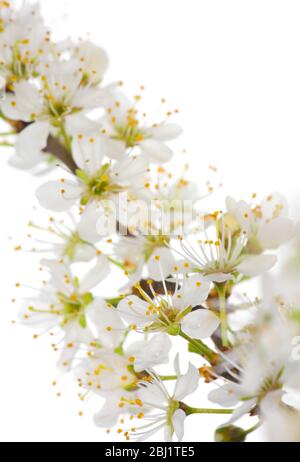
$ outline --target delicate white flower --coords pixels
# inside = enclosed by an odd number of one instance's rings
[[[152,378],[152,382],[145,381],[140,383],[140,388],[139,392],[140,404],[150,413],[143,417],[145,422],[143,426],[138,427],[129,433],[130,437],[138,441],[144,441],[150,438],[160,430],[164,430],[164,437],[166,441],[170,442],[176,437],[180,443],[184,435],[184,423],[186,416],[185,412],[180,407],[180,402],[187,396],[191,394],[197,389],[199,380],[199,372],[193,365],[189,364],[188,372],[184,376],[177,371],[177,379],[173,394],[170,395],[162,381],[153,371],[148,371]]]
[[[168,337],[162,333],[152,338],[149,342],[146,341],[133,343],[129,348],[113,350],[99,345],[95,342],[94,346],[88,353],[87,359],[81,361],[75,371],[75,375],[79,383],[80,388],[90,393],[97,394],[107,399],[103,407],[94,417],[94,421],[97,426],[109,428],[115,425],[120,415],[128,414],[135,415],[140,415],[142,411],[142,404],[139,398],[138,384],[142,377],[149,378],[148,373],[144,371],[149,367],[153,367],[168,361],[168,354],[171,347],[171,343]]]
[[[72,362],[81,343],[91,342],[97,334],[101,340],[106,339],[106,343],[116,347],[121,340],[124,329],[123,325],[115,310],[101,298],[95,296],[89,291],[100,283],[109,273],[108,262],[104,256],[100,256],[95,266],[80,280],[72,275],[70,268],[61,261],[49,260],[43,260],[42,264],[50,270],[51,277],[49,281],[43,288],[38,297],[27,300],[20,314],[20,319],[26,324],[36,327],[43,327],[59,335],[63,334],[63,345],[58,367],[65,371],[70,369]]]
[[[86,112],[103,104],[109,90],[103,88],[85,87],[81,85],[81,74],[75,72],[72,63],[56,63],[41,77],[39,86],[32,82],[26,81],[19,82],[14,85],[14,94],[7,94],[1,106],[4,114],[8,119],[21,120],[30,124],[19,134],[16,149],[17,154],[34,164],[34,159],[39,162],[41,151],[46,147],[49,134],[53,132],[69,148],[69,137],[78,131],[79,126],[82,131],[90,129],[96,124],[84,117]]]
[[[109,201],[117,201],[121,192],[133,193],[139,189],[139,185],[147,168],[147,163],[143,157],[129,156],[120,161],[112,163],[104,161],[104,152],[98,149],[97,138],[85,138],[79,135],[73,142],[73,155],[78,167],[76,172],[77,178],[74,180],[63,179],[59,181],[51,181],[44,184],[37,190],[36,194],[41,205],[48,209],[60,212],[68,210],[79,201],[82,206],[88,205],[94,207],[95,224],[92,232],[96,231],[96,224],[103,213],[103,209]],[[100,206],[98,213],[95,209]]]
[[[265,250],[277,248],[292,238],[295,232],[295,224],[288,216],[288,208],[286,200],[279,192],[273,192],[259,204],[249,204],[244,201],[237,202],[229,196],[226,201],[228,214],[226,220],[229,227],[231,227],[232,231],[241,230],[246,232],[248,237],[247,248],[248,253],[260,253]]]
[[[104,348],[100,346],[90,349],[87,359],[82,360],[75,371],[76,376],[80,383],[81,387],[98,394],[109,396],[112,392],[121,391],[128,391],[136,389],[138,379],[132,368],[133,359],[130,355],[120,354],[109,348]]]
[[[56,219],[52,217],[49,218],[48,226],[39,225],[31,221],[28,226],[38,234],[30,234],[28,237],[33,240],[34,245],[31,249],[32,252],[45,253],[54,255],[58,258],[65,258],[69,263],[76,262],[88,262],[102,253],[95,246],[96,242],[99,242],[99,237],[96,233],[92,235],[90,228],[93,223],[88,215],[82,215],[78,222],[70,212],[65,219]],[[83,238],[83,235],[88,236],[89,239]]]
[[[101,396],[105,398],[105,405],[94,415],[94,422],[96,426],[107,428],[113,427],[117,422],[120,415],[130,413],[141,412],[140,400],[138,400],[137,389],[138,378],[134,372],[132,365],[134,358],[125,354],[119,354],[111,349],[100,347],[96,343],[94,348],[89,351],[87,359],[81,361],[75,371],[75,375],[79,384],[81,392],[86,397],[86,391],[89,395],[92,393]]]
[[[166,292],[162,295],[156,294],[153,289],[149,280],[149,286],[153,294],[153,299],[138,284],[137,288],[142,298],[132,295],[128,296],[121,300],[117,308],[120,315],[133,329],[148,332],[167,332],[170,334],[176,335],[182,332],[196,339],[209,338],[219,325],[219,318],[212,312],[206,309],[199,309],[192,311],[193,308],[202,304],[206,299],[208,295],[210,287],[210,283],[206,281],[199,275],[195,275],[183,280],[181,288],[177,282],[174,295],[169,294],[164,282],[163,285]]]
[[[276,263],[277,259],[275,255],[251,255],[247,254],[247,244],[248,240],[246,232],[233,233],[231,229],[226,222],[226,218],[224,215],[214,214],[212,218],[213,220],[213,231],[211,237],[205,228],[200,239],[195,239],[192,243],[192,238],[184,240],[181,238],[179,239],[182,251],[180,254],[187,259],[191,266],[191,271],[195,271],[199,272],[209,280],[218,283],[222,283],[229,280],[233,280],[238,276],[256,276],[270,269]]]
[[[208,398],[213,402],[225,407],[231,407],[241,403],[233,413],[228,423],[232,423],[262,404],[269,394],[277,390],[281,391],[283,398],[286,394],[285,390],[299,390],[300,382],[300,365],[292,361],[292,339],[295,332],[295,326],[283,320],[277,318],[273,319],[271,312],[258,317],[256,329],[245,342],[245,338],[241,345],[236,347],[233,352],[225,357],[224,372],[232,376],[233,381],[227,380],[225,384],[210,392]]]
[[[25,23],[21,25],[15,22],[11,23],[6,27],[4,32],[0,36],[0,74],[6,79],[7,89],[13,91],[16,82],[37,77],[39,74],[41,65],[47,58],[53,46],[51,42],[49,33],[46,28],[43,22],[39,21],[33,28],[31,23],[27,24]]]
[[[136,105],[140,98],[137,98],[135,103],[130,102],[123,93],[119,92],[114,94],[107,108],[107,117],[103,120],[104,126],[109,137],[112,148],[115,152],[115,156],[120,158],[124,153],[127,148],[131,149],[138,146],[151,162],[158,163],[168,162],[173,157],[173,151],[164,143],[178,137],[181,133],[181,128],[176,124],[168,124],[165,120],[160,123],[151,126],[147,126],[142,114],[139,115]]]

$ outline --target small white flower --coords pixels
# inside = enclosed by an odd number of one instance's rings
[[[123,155],[126,149],[134,148],[138,146],[150,162],[159,163],[167,162],[173,157],[173,152],[165,143],[176,138],[180,135],[182,130],[178,125],[166,123],[165,120],[160,123],[151,126],[147,126],[142,114],[139,114],[136,104],[139,99],[134,103],[130,102],[123,93],[119,92],[114,94],[107,108],[107,117],[103,120],[107,134],[109,135],[112,148],[115,152],[115,156],[119,158]]]
[[[128,414],[133,415],[141,412],[141,404],[138,398],[137,389],[138,379],[132,368],[133,358],[127,354],[122,355],[108,348],[104,348],[100,346],[97,346],[89,352],[87,359],[81,361],[75,371],[75,376],[80,387],[81,394],[86,398],[86,393],[98,395],[105,398],[105,404],[94,416],[94,424],[99,427],[110,428],[116,425],[120,415]]]
[[[139,396],[142,406],[150,413],[143,417],[145,424],[135,429],[130,434],[131,438],[138,441],[144,441],[151,437],[160,430],[164,430],[164,437],[166,441],[170,442],[176,437],[180,443],[184,435],[184,423],[186,416],[185,412],[180,407],[180,402],[187,396],[191,394],[197,389],[199,380],[199,372],[193,365],[189,364],[188,372],[182,376],[178,370],[177,373],[178,377],[175,386],[173,394],[171,396],[163,383],[153,371],[148,371],[152,377],[152,382],[140,382]]]
[[[85,87],[81,85],[81,74],[74,71],[73,65],[68,62],[62,62],[54,65],[41,77],[37,84],[29,81],[22,81],[14,84],[14,94],[7,94],[5,99],[2,103],[2,110],[7,119],[18,120],[30,123],[18,136],[16,151],[22,158],[30,160],[33,165],[39,161],[41,152],[46,147],[48,136],[52,132],[65,143],[66,138],[77,132],[79,126],[82,131],[91,129],[95,124],[84,116],[89,110],[99,107],[103,104],[109,90],[103,88]]]
[[[88,208],[92,207],[93,212],[90,213],[90,218],[94,217],[94,223],[91,229],[91,233],[95,234],[97,230],[97,223],[104,214],[103,212],[106,208],[109,214],[118,211],[113,208],[118,202],[120,192],[123,193],[133,194],[138,193],[143,176],[147,168],[147,161],[142,157],[128,156],[120,161],[116,162],[104,161],[104,152],[99,149],[98,142],[99,138],[89,137],[87,138],[80,135],[73,142],[73,152],[74,158],[78,167],[75,180],[70,180],[64,179],[57,181],[51,181],[44,184],[37,190],[36,194],[38,199],[42,206],[48,209],[59,212],[68,210],[77,203],[87,207],[85,213],[89,213]],[[109,210],[110,204],[112,200],[111,210]]]
[[[288,208],[286,200],[279,192],[274,192],[259,204],[249,204],[243,201],[238,202],[229,196],[226,201],[228,214],[227,219],[228,224],[234,229],[239,229],[246,232],[248,237],[247,247],[248,253],[260,253],[265,250],[270,249],[275,249],[290,240],[293,236],[295,232],[295,224],[288,216]]]
[[[42,65],[48,58],[54,46],[50,40],[50,36],[41,18],[33,27],[32,22],[26,23],[26,21],[20,24],[14,21],[6,26],[2,34],[0,34],[0,73],[6,80],[8,90],[13,91],[16,82],[32,79],[38,76]]]
[[[199,272],[209,280],[218,283],[222,283],[229,280],[233,280],[238,276],[256,276],[270,269],[276,263],[277,259],[275,255],[251,255],[247,254],[247,244],[248,240],[246,232],[233,232],[228,224],[224,215],[214,214],[213,218],[213,228],[212,235],[208,234],[207,230],[204,230],[200,239],[194,238],[192,243],[192,238],[184,240],[180,238],[180,243],[182,250],[181,255],[186,258],[191,265],[191,269]]]
[[[143,407],[139,396],[138,384],[142,377],[148,378],[149,376],[145,370],[168,361],[168,354],[171,347],[171,343],[168,337],[162,333],[153,337],[149,342],[145,341],[133,343],[129,348],[113,350],[109,348],[98,345],[96,340],[93,348],[89,350],[87,359],[81,361],[75,370],[75,375],[81,389],[86,390],[89,394],[93,393],[105,398],[106,402],[102,408],[94,417],[94,421],[97,426],[109,428],[115,425],[120,415],[128,414],[141,416],[142,408]],[[112,328],[120,331],[120,326],[116,326]],[[100,339],[103,340],[103,334]]]
[[[299,364],[293,361],[291,356],[293,332],[295,332],[295,326],[280,319],[271,319],[268,312],[265,320],[263,315],[258,317],[256,328],[248,340],[244,339],[241,345],[236,347],[225,359],[224,372],[232,376],[233,382],[227,380],[225,384],[209,393],[208,398],[213,402],[225,407],[231,407],[240,404],[233,413],[228,423],[232,423],[248,413],[257,406],[261,406],[262,402],[274,391],[281,391],[283,398],[286,394],[285,390],[299,390]]]
[[[92,223],[88,214],[82,215],[79,221],[77,222],[71,212],[63,221],[50,216],[48,226],[39,225],[31,221],[28,225],[30,229],[35,231],[35,235],[31,232],[29,236],[33,241],[34,245],[31,249],[32,252],[45,253],[54,255],[58,258],[66,259],[69,263],[76,262],[88,262],[101,254],[94,244],[99,241],[99,237],[96,232],[93,236],[90,227]]]
[[[140,286],[137,286],[142,299],[134,295],[128,296],[121,300],[117,309],[121,317],[133,328],[141,331],[150,332],[167,332],[175,335],[180,333],[180,330],[186,334],[196,339],[209,338],[219,325],[219,318],[213,313],[206,309],[199,309],[192,311],[193,308],[203,303],[206,299],[208,295],[210,287],[210,283],[206,281],[199,275],[195,275],[191,277],[183,280],[181,287],[177,284],[173,295],[169,294],[166,287],[163,295],[155,294],[150,281],[149,286],[153,293],[154,299],[150,298]]]
[[[93,340],[97,335],[111,345],[116,347],[121,340],[124,327],[115,310],[102,299],[93,295],[90,290],[99,284],[109,273],[109,266],[105,257],[101,256],[94,267],[80,280],[72,275],[70,268],[61,261],[47,260],[42,261],[43,266],[49,268],[51,277],[49,281],[44,287],[39,296],[26,301],[20,314],[20,320],[27,325],[44,328],[63,335],[63,345],[58,367],[65,371],[69,370],[81,343],[87,343]]]

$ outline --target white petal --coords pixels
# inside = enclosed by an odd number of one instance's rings
[[[97,230],[97,223],[101,213],[103,213],[103,208],[98,206],[97,202],[93,202],[88,204],[85,209],[81,217],[80,221],[78,225],[78,231],[81,238],[87,242],[94,243],[98,243],[101,237]]]
[[[67,284],[65,280],[71,280],[73,279],[71,274],[70,267],[66,265],[63,261],[59,260],[41,259],[41,265],[46,267],[50,270],[51,278],[50,283],[56,290],[61,292],[65,294],[69,294],[73,288],[71,284]],[[66,279],[66,275],[68,276]]]
[[[79,348],[79,344],[77,345],[73,344],[73,347],[71,348],[65,343],[63,347],[61,352],[60,357],[57,363],[57,367],[59,371],[65,373],[70,371],[71,370],[73,361],[77,352]]]
[[[205,275],[205,279],[209,280],[208,281],[221,283],[230,280],[234,280],[234,276],[230,273],[212,273],[214,274],[209,274]]]
[[[134,102],[131,102],[123,92],[119,91],[118,86],[115,86],[110,88],[106,86],[107,90],[107,97],[105,101],[104,105],[106,109],[110,109],[108,116],[109,120],[109,125],[111,125],[110,122],[112,116],[116,118],[116,125],[122,125],[126,123],[126,118],[128,114],[128,110],[133,107]]]
[[[76,319],[70,322],[66,325],[64,329],[65,331],[64,344],[57,366],[61,372],[68,372],[72,368],[73,362],[79,347],[82,342],[86,344],[92,341],[93,337],[91,331],[87,328],[82,328]]]
[[[79,169],[80,169],[86,172],[90,175],[97,173],[101,167],[104,155],[104,145],[102,139],[103,137],[98,133],[91,133],[87,135],[80,134],[74,137],[72,144],[72,150],[73,158]]]
[[[20,323],[26,326],[43,328],[44,329],[49,329],[52,327],[57,326],[60,322],[60,317],[56,315],[47,312],[52,302],[51,299],[48,301],[37,299],[29,299],[24,302],[18,314],[18,318]],[[33,312],[29,310],[29,307],[32,307],[45,312]]]
[[[94,415],[94,424],[98,427],[110,428],[114,426],[117,422],[120,414],[120,409],[119,405],[120,399],[119,397],[115,398],[114,396],[110,396],[106,401],[104,405],[99,412]]]
[[[107,92],[104,88],[86,87],[81,86],[78,90],[75,96],[72,101],[72,106],[84,109],[90,109],[97,108],[102,106],[107,96]]]
[[[162,410],[167,410],[169,403],[170,398],[166,389],[165,388],[164,384],[157,385],[157,382],[149,382],[145,387],[141,387],[139,391],[139,396],[143,402],[147,403],[147,406],[155,408]]]
[[[171,443],[173,438],[172,429],[169,424],[165,424],[163,428],[164,428],[164,438],[165,442],[170,443]],[[150,438],[150,435],[149,436]]]
[[[172,346],[172,343],[168,335],[162,333],[157,335],[156,335],[151,339],[140,346],[139,351],[135,352],[134,355],[135,359],[134,363],[134,367],[136,372],[140,372],[147,369],[152,368],[157,365],[164,364],[168,362],[169,358],[169,353]]]
[[[83,59],[84,65],[84,71],[89,73],[89,79],[93,82],[97,83],[101,80],[108,67],[109,61],[106,51],[102,48],[89,41],[78,44],[77,53],[80,59]]]
[[[97,254],[95,247],[90,244],[80,243],[76,246],[75,250],[74,261],[77,262],[88,262],[92,260]]]
[[[74,182],[72,181],[66,180],[62,183],[61,181],[50,181],[45,183],[38,188],[36,192],[36,196],[40,204],[45,208],[53,211],[62,212],[70,209],[74,205],[81,195],[82,187]]]
[[[125,297],[118,305],[117,309],[121,317],[129,324],[136,324],[139,326],[146,326],[150,322],[149,318],[146,314],[149,308],[149,304],[134,295],[130,295],[132,296]]]
[[[199,378],[200,378],[199,373],[196,367],[194,367],[190,362],[189,365],[188,372],[184,375],[178,378],[176,384],[174,394],[174,398],[179,401],[180,401],[187,396],[195,392],[198,386]]]
[[[7,94],[6,99],[2,102],[1,106],[2,110],[6,117],[15,120],[19,120],[27,122],[31,122],[33,114],[38,116],[42,111],[43,107],[40,101],[40,97],[38,89],[34,85],[24,81],[14,85],[14,90],[15,94],[11,95]]]
[[[252,213],[250,205],[245,202],[246,201],[241,201],[237,202],[231,197],[226,197],[226,206],[228,213],[233,219],[237,220],[237,223],[243,231],[249,232],[250,230],[251,222],[250,218]],[[235,227],[235,224],[233,220],[233,227]]]
[[[194,307],[203,303],[207,298],[211,285],[209,281],[200,275],[194,275],[190,277],[185,279],[184,279],[181,290],[177,291],[179,292],[173,296],[173,302],[179,309],[184,310],[190,307]]]
[[[187,335],[195,339],[200,339],[209,338],[215,331],[219,325],[220,321],[218,317],[212,312],[206,309],[199,309],[186,315],[182,321],[181,324],[182,331]]]
[[[112,159],[121,160],[126,154],[126,146],[124,142],[122,141],[110,139],[108,136],[104,141],[105,147],[105,151],[107,156]]]
[[[270,194],[261,204],[261,210],[264,221],[272,220],[275,212],[278,216],[283,217],[287,217],[288,211],[288,206],[286,198],[280,193],[275,191]]]
[[[16,154],[26,162],[32,164],[32,166],[36,165],[37,163],[47,159],[46,155],[41,152],[46,147],[48,138],[50,131],[50,125],[46,122],[36,122],[31,124],[27,127],[18,135],[16,143]]]
[[[260,407],[264,424],[264,428],[266,431],[269,442],[300,442],[300,412],[286,405],[281,400],[283,391],[279,390],[268,393],[266,397],[262,401]]]
[[[86,291],[87,292],[96,286],[105,279],[108,275],[110,271],[109,264],[107,259],[104,255],[100,255],[97,259],[96,265],[90,270],[88,272],[82,279],[80,286],[82,291]]]
[[[90,133],[95,133],[101,129],[101,124],[97,121],[92,120],[88,118],[82,113],[76,113],[66,117],[65,121],[66,129],[67,133],[75,137],[79,134],[83,134],[87,135]]]
[[[170,161],[173,156],[173,151],[167,146],[163,143],[152,138],[153,139],[148,139],[141,142],[140,145],[142,152],[148,157],[151,162],[158,163],[164,163]]]
[[[241,406],[240,406],[236,409],[234,411],[231,417],[228,421],[227,424],[230,424],[235,422],[245,415],[249,414],[250,412],[254,407],[257,403],[257,401],[256,399],[253,399],[245,401]]]
[[[177,436],[178,442],[181,442],[183,438],[184,434],[184,424],[186,416],[185,412],[183,410],[179,409],[173,414],[172,421],[173,425],[175,434]]]
[[[221,405],[219,406],[230,407],[234,406],[239,403],[241,396],[241,389],[240,385],[232,383],[228,383],[223,386],[211,391],[208,395],[208,399],[212,402]]]
[[[93,229],[90,230],[90,239],[99,240],[99,238],[107,238],[107,236],[112,235],[116,233],[118,228],[118,220],[117,222],[118,209],[117,208],[119,204],[116,205],[116,203],[123,194],[112,196],[111,200],[107,200],[97,201],[96,206],[94,209],[95,211]],[[123,203],[120,198],[120,208],[122,207]],[[97,238],[96,234],[98,234],[98,238]],[[121,221],[119,219],[119,224]],[[88,234],[85,235],[88,236]]]
[[[262,225],[259,231],[258,235],[258,239],[261,245],[265,249],[275,249],[286,242],[290,240],[293,236],[295,231],[295,227],[293,221],[287,218],[282,217],[278,217]]]
[[[237,271],[246,276],[255,276],[267,271],[273,267],[277,261],[277,257],[273,255],[247,255],[243,260],[237,267]]]
[[[131,186],[135,181],[139,180],[141,176],[142,176],[147,172],[148,164],[146,160],[143,156],[133,157],[126,156],[124,159],[119,160],[111,170],[111,177],[117,184],[125,186]]]
[[[147,131],[151,133],[154,138],[160,141],[165,141],[172,140],[180,136],[182,132],[182,128],[177,124],[162,124],[157,126],[147,130]]]
[[[125,327],[117,311],[114,307],[110,306],[104,301],[97,297],[88,308],[87,313],[90,320],[94,323],[98,333],[100,343],[106,347],[114,349],[119,346],[121,342],[124,337]]]
[[[177,353],[174,359],[174,365],[173,365],[176,376],[178,377],[182,375],[181,373],[180,364],[180,360],[179,355],[180,357],[179,353]]]
[[[282,400],[284,403],[297,410],[300,411],[300,394],[299,390],[291,390],[289,391],[283,395]]]
[[[169,249],[165,247],[161,247],[154,250],[154,252],[148,261],[147,266],[148,272],[150,278],[157,281],[161,281],[171,274],[173,270],[175,263],[175,259],[172,253]]]

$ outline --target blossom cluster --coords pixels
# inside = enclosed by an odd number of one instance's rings
[[[216,422],[215,441],[243,442],[262,425],[269,441],[300,441],[300,323],[299,297],[288,298],[293,291],[279,270],[278,250],[288,242],[296,241],[299,228],[290,216],[286,200],[282,194],[273,192],[260,200],[254,193],[248,202],[227,197],[219,210],[209,210],[197,184],[187,179],[187,168],[176,179],[170,166],[175,155],[173,141],[181,135],[182,129],[175,121],[178,110],[167,110],[165,100],[160,101],[162,116],[152,121],[143,109],[144,88],[140,87],[138,95],[127,97],[120,81],[105,83],[109,60],[106,51],[89,40],[55,42],[37,4],[25,2],[18,9],[11,1],[0,1],[0,83],[2,87],[1,120],[9,128],[0,134],[1,144],[15,149],[8,163],[42,179],[35,195],[42,209],[52,211],[46,226],[33,221],[29,224],[35,252],[44,254],[39,263],[48,276],[38,291],[23,299],[18,321],[33,328],[37,338],[42,332],[50,332],[54,351],[58,353],[57,368],[64,374],[69,374],[79,386],[81,402],[92,396],[102,397],[103,407],[95,410],[94,421],[96,426],[114,430],[128,441],[143,441],[163,430],[166,441],[183,440],[185,419],[196,413],[204,426],[205,414],[226,415],[224,423]],[[255,278],[263,282],[262,296],[251,298],[245,295],[245,286]],[[253,424],[245,429],[235,424],[246,415]],[[299,265],[288,278],[296,288]],[[183,373],[181,366],[189,353],[191,358]],[[117,286],[116,272],[126,280]],[[204,399],[213,403],[211,408],[203,407]],[[169,363],[168,375],[162,373],[162,368]],[[278,267],[279,276],[274,276],[273,267]],[[43,180],[51,172],[52,181]]]

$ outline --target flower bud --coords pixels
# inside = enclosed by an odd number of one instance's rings
[[[215,435],[215,441],[218,442],[244,442],[246,438],[246,435],[245,431],[241,428],[233,425],[229,425],[227,426],[221,427],[216,430]]]

